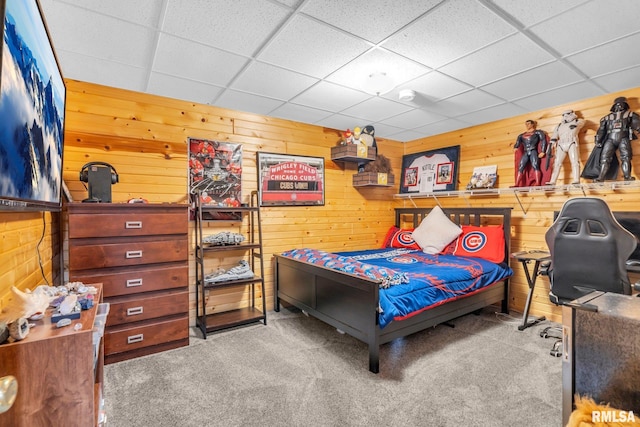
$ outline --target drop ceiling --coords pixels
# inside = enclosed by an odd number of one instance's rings
[[[343,130],[373,124],[377,136],[404,142],[589,98],[640,86],[640,1],[632,0],[443,0],[40,0],[64,76],[68,78]],[[392,86],[389,92],[376,94],[368,79],[377,73],[384,73]],[[398,99],[400,90],[411,89],[417,94],[411,102]]]

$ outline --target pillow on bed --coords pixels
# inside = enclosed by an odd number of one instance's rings
[[[402,229],[395,226],[391,226],[383,242],[382,248],[398,248],[417,249],[421,249],[411,236],[413,229]]]
[[[412,236],[415,241],[420,247],[424,253],[431,254],[435,254],[439,253],[451,242],[462,233],[462,229],[448,218],[439,206],[435,206],[431,211],[422,221],[418,227],[413,231]]]
[[[500,263],[504,261],[505,251],[505,244],[503,227],[499,225],[495,226],[480,226],[462,225],[462,234],[445,248],[442,252],[444,254],[449,254],[461,256],[466,256],[482,258],[495,263]]]

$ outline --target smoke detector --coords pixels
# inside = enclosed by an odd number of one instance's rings
[[[409,89],[404,89],[399,91],[399,100],[404,101],[411,101],[415,98],[416,94],[417,93],[413,90]]]

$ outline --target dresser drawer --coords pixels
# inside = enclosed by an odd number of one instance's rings
[[[188,338],[189,331],[188,320],[188,315],[150,322],[144,322],[107,328],[105,332],[105,354],[112,354],[125,352],[177,340]]]
[[[122,237],[175,234],[188,234],[188,226],[186,208],[175,212],[163,213],[147,213],[143,212],[125,213],[95,213],[76,214],[69,216],[69,239],[96,237]]]
[[[188,241],[186,237],[181,239],[169,238],[162,240],[141,240],[130,242],[106,243],[97,241],[87,244],[70,244],[69,251],[69,267],[71,271],[114,267],[131,266],[188,260]]]
[[[143,294],[132,296],[112,298],[107,301],[110,305],[110,310],[107,319],[106,325],[110,326],[151,319],[179,314],[188,312],[188,291],[186,286],[184,290],[175,290],[167,292],[158,292],[150,294]]]
[[[185,261],[168,265],[158,265],[139,267],[130,267],[111,269],[73,271],[69,272],[70,281],[80,281],[86,284],[95,283],[103,283],[103,294],[105,298],[134,294],[139,293],[185,287],[188,283],[188,267],[186,259]]]

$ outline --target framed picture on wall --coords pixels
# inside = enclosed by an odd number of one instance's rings
[[[258,189],[260,206],[321,206],[325,205],[324,186],[324,158],[319,157],[257,152],[258,182]]]
[[[460,145],[416,153],[403,156],[401,180],[400,181],[400,193],[425,193],[441,191],[454,191],[457,189],[458,177]]]
[[[204,205],[227,207],[236,207],[241,205],[242,144],[216,141],[194,138],[189,138],[188,142],[189,148],[189,181],[192,198],[200,195],[200,202]]]

